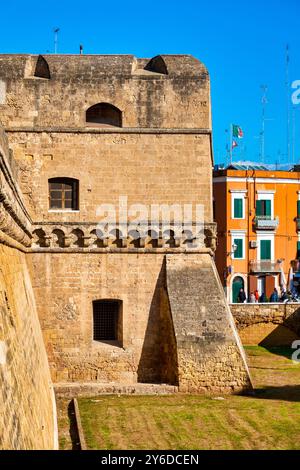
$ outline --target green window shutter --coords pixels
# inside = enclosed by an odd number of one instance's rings
[[[300,200],[298,200],[297,203],[297,218],[300,218]]]
[[[234,245],[238,246],[237,247],[236,251],[234,253],[234,258],[239,259],[243,258],[243,240],[241,239],[234,239]]]
[[[264,215],[272,217],[271,216],[271,200],[266,200],[264,201],[265,203],[265,213]]]
[[[300,241],[297,241],[297,259],[300,259]]]
[[[235,198],[234,201],[234,218],[243,218],[243,199],[239,199]]]
[[[263,207],[262,202],[261,200],[257,200],[256,203],[256,216],[260,216],[263,215]]]
[[[260,257],[262,260],[271,260],[271,240],[261,240],[261,244],[260,246],[261,250]]]

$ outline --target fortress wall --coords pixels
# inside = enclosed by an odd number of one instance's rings
[[[103,203],[111,203],[118,206],[120,196],[128,196],[128,205],[133,203],[154,204],[194,204],[204,204],[206,222],[211,220],[211,206],[208,202],[211,198],[211,160],[209,135],[159,134],[106,134],[56,133],[9,133],[10,145],[14,153],[14,157],[18,163],[20,176],[19,180],[27,205],[35,221],[97,221],[96,207]],[[48,179],[61,176],[79,179],[79,212],[58,213],[49,211]]]
[[[169,334],[162,326],[160,318],[160,293],[164,283],[162,271],[164,255],[127,253],[128,254],[110,253],[106,254],[88,253],[34,253],[29,255],[31,260],[31,270],[35,295],[53,380],[55,382],[79,381],[120,382],[127,383],[160,381],[161,373],[162,348]],[[92,301],[100,299],[118,299],[123,301],[122,311],[123,347],[113,345],[93,340],[93,312]]]
[[[179,384],[179,390],[191,393],[208,392],[212,393],[227,392],[239,392],[251,387],[245,357],[210,254],[182,254],[120,253],[32,253],[30,257],[34,291],[54,382],[120,382],[126,384],[141,382]],[[92,301],[100,299],[119,299],[123,301],[122,317],[123,342],[122,347],[93,340],[93,316]]]
[[[211,170],[212,162],[211,139],[210,85],[208,72],[201,62],[188,55],[161,56],[160,60],[165,66],[167,73],[154,71],[146,65],[151,59],[138,59],[130,55],[119,56],[57,55],[45,56],[50,72],[50,79],[33,77],[38,56],[26,55],[0,55],[0,79],[2,90],[0,121],[7,130],[11,149],[19,167],[19,183],[25,198],[26,206],[34,220],[95,221],[97,206],[102,203],[117,203],[120,195],[128,195],[130,203],[203,203],[205,207],[205,220],[212,223],[211,192]],[[78,178],[80,182],[80,212],[71,214],[48,213],[48,178],[57,176]],[[86,124],[86,109],[100,102],[109,103],[119,108],[122,113],[122,127],[101,128],[96,124]]]
[[[57,445],[55,402],[49,370],[39,322],[36,311],[33,293],[24,255],[19,250],[0,244],[0,387],[0,449],[54,449]]]
[[[52,449],[57,448],[57,439],[55,401],[42,334],[37,314],[30,278],[25,260],[27,247],[30,242],[30,221],[27,217],[18,188],[14,183],[6,155],[1,144],[0,149],[0,329],[0,449]],[[6,141],[2,132],[2,142]]]
[[[211,256],[207,254],[193,254],[186,255],[166,255],[166,265],[167,287],[172,315],[177,346],[179,390],[183,392],[196,393],[202,392],[217,393],[225,393],[240,392],[251,388],[251,382],[244,352],[235,327],[233,317],[227,304],[219,278]]]
[[[278,346],[292,345],[293,341],[300,339],[300,308],[299,303],[276,303],[254,304],[232,304],[231,309],[243,344],[247,345]]]
[[[155,73],[145,69],[133,56],[92,56],[84,55],[70,56],[66,55],[44,56],[48,63],[50,72],[50,79],[34,77],[34,69],[39,56],[21,55],[0,55],[0,80],[2,84],[2,91],[0,123],[5,127],[75,127],[80,128],[85,126],[85,110],[99,102],[111,103],[123,112],[123,128],[211,128],[210,115],[210,86],[208,72],[203,64],[191,56],[165,56],[164,60],[168,69],[168,74]]]

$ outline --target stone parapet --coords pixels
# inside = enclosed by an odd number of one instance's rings
[[[109,234],[103,235],[96,222],[76,222],[72,223],[68,222],[63,223],[55,222],[33,223],[33,232],[32,251],[67,251],[76,252],[80,251],[107,252],[132,252],[155,253],[186,252],[190,251],[202,253],[209,252],[214,253],[216,245],[216,223],[205,224],[200,236],[194,237],[188,233],[182,232],[178,235],[172,230],[163,233],[161,224],[157,225],[157,230],[147,230],[142,228],[136,227],[134,234],[130,234],[126,225],[126,235],[122,235],[121,231],[117,228],[110,230]]]
[[[23,202],[21,192],[14,178],[9,160],[8,143],[4,131],[0,129],[0,242],[25,250],[31,246],[31,241],[32,237],[31,232],[31,220]]]

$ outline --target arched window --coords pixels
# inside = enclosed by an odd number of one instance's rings
[[[42,78],[49,79],[51,78],[50,73],[49,66],[47,62],[44,58],[43,56],[39,55],[36,65],[34,75],[36,77]]]
[[[122,301],[118,300],[108,299],[98,300],[93,301],[93,339],[97,341],[115,341],[121,344],[122,342]]]
[[[49,209],[72,210],[78,210],[79,206],[79,181],[75,179],[69,178],[52,178],[48,180],[49,186]]]
[[[112,105],[107,103],[100,103],[92,106],[86,112],[86,123],[103,127],[122,127],[122,113],[119,109]]]

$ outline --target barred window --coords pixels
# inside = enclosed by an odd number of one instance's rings
[[[78,210],[78,190],[79,184],[78,180],[70,178],[53,178],[49,180],[49,205],[50,209],[74,210]]]
[[[121,304],[121,301],[117,300],[98,300],[93,302],[93,339],[97,341],[116,341],[121,342],[122,338]]]

